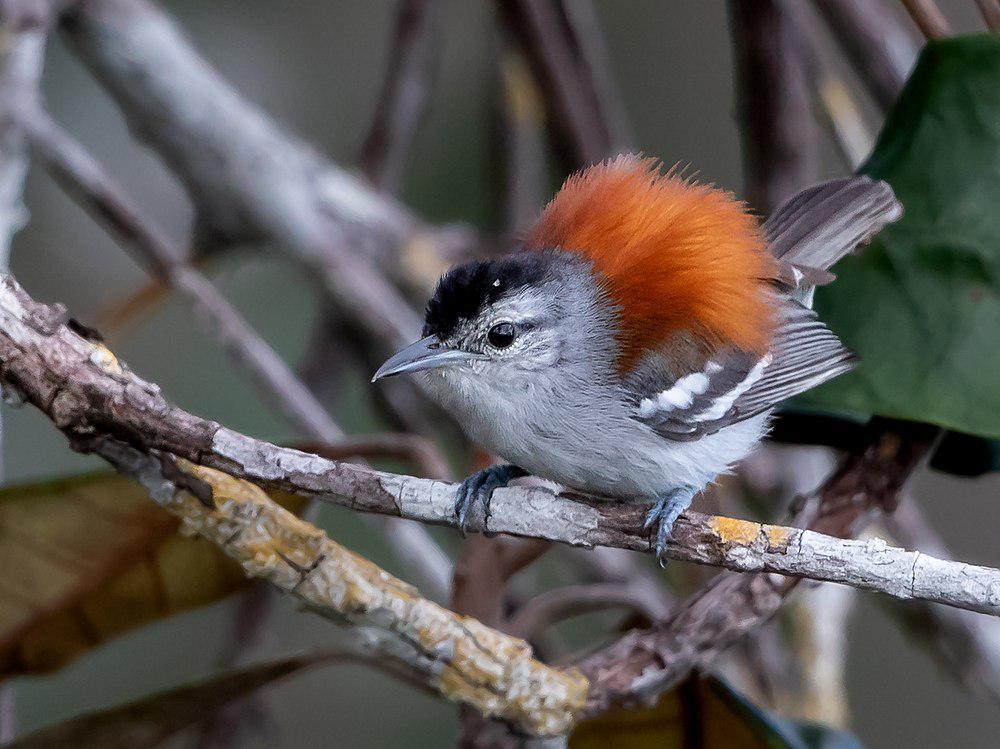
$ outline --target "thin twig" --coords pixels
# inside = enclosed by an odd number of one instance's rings
[[[994,30],[1000,30],[1000,2],[997,0],[976,0],[979,9],[984,21],[989,29]]]
[[[902,0],[903,4],[913,21],[928,40],[943,38],[951,35],[952,31],[948,22],[934,0]]]
[[[915,62],[919,48],[910,32],[884,2],[868,0],[814,0],[813,7],[819,12],[854,69],[883,113],[887,112],[896,100]],[[793,0],[787,7],[801,5]],[[814,44],[816,39],[812,38],[805,43]]]
[[[501,0],[499,4],[506,24],[518,41],[548,99],[553,103],[553,113],[566,133],[576,162],[587,164],[598,162],[611,155],[616,146],[601,113],[601,105],[588,73],[582,66],[568,18],[563,12],[562,3],[542,0]]]
[[[560,6],[566,28],[575,49],[584,78],[594,93],[600,119],[609,139],[609,152],[614,153],[632,150],[634,146],[634,137],[622,94],[612,69],[610,58],[593,0],[562,0]]]
[[[163,231],[140,213],[126,193],[88,152],[41,109],[24,109],[19,119],[38,157],[75,200],[108,226],[119,240],[149,271],[166,280],[192,301],[210,333],[251,377],[268,399],[299,428],[313,439],[332,443],[344,434],[318,402],[273,349],[256,332],[243,317],[202,274],[185,261],[186,252],[170,240]]]
[[[740,121],[745,178],[745,194],[749,204],[762,215],[767,215],[792,194],[814,179],[818,166],[817,148],[818,142],[817,130],[810,103],[809,86],[790,17],[780,0],[730,0],[730,24],[734,47],[737,84],[737,108]]]
[[[788,22],[792,27],[798,56],[805,70],[814,102],[814,107],[830,132],[847,169],[855,172],[871,151],[874,141],[874,137],[856,100],[849,85],[828,61],[828,45],[819,27],[818,20],[806,5],[786,1],[783,6]]]
[[[513,238],[527,229],[537,216],[547,191],[547,162],[543,134],[545,118],[545,110],[541,92],[535,82],[521,52],[506,47],[499,57],[499,67],[502,89],[499,117],[502,147],[497,155],[503,157],[505,220],[508,235]]]
[[[398,195],[403,173],[417,127],[424,111],[439,47],[438,34],[440,3],[435,0],[400,0],[387,72],[373,122],[362,148],[359,163],[361,169],[381,192],[392,195]]]
[[[508,631],[516,636],[531,640],[549,627],[566,619],[587,613],[615,608],[639,615],[650,620],[654,620],[658,610],[656,606],[650,606],[643,594],[627,584],[615,583],[597,583],[561,587],[537,595],[520,606],[508,625]]]

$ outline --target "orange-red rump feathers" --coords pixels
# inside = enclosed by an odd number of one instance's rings
[[[622,309],[623,368],[628,369],[644,352],[666,341],[677,331],[692,330],[713,347],[729,342],[750,351],[765,351],[772,332],[772,309],[764,289],[776,271],[758,222],[732,194],[682,178],[671,171],[661,175],[658,160],[628,156],[623,156],[572,175],[545,209],[525,240],[526,249],[557,248],[584,253],[603,277],[611,297]]]

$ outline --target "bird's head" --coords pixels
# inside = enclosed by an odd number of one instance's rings
[[[446,379],[472,376],[506,390],[537,377],[540,372],[565,367],[589,357],[613,358],[614,339],[613,332],[614,305],[607,298],[584,257],[556,250],[518,252],[502,257],[465,263],[452,268],[441,279],[427,307],[422,338],[387,360],[373,378],[430,369]]]
[[[427,308],[423,338],[392,357],[376,372],[375,379],[405,372],[434,369],[445,376],[458,372],[516,386],[530,372],[572,371],[577,379],[608,371],[626,374],[650,352],[658,352],[678,334],[703,341],[707,348],[726,344],[752,351],[766,349],[772,329],[770,302],[765,290],[775,271],[757,220],[729,193],[685,179],[671,171],[661,175],[657,161],[624,155],[570,177],[523,240],[521,250],[505,257],[456,266],[442,278]]]

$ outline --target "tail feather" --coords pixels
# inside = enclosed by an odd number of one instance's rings
[[[862,175],[828,182],[808,188],[792,198],[776,210],[762,225],[774,255],[780,262],[780,280],[792,289],[794,297],[809,307],[814,287],[831,281],[835,277],[828,270],[841,258],[869,240],[885,226],[901,217],[903,209],[888,184]]]

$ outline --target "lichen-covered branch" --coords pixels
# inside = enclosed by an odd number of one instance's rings
[[[322,531],[280,507],[259,487],[216,470],[157,454],[141,452],[113,439],[104,439],[93,449],[117,468],[141,481],[156,502],[181,519],[185,531],[207,538],[240,563],[248,575],[265,579],[295,597],[312,610],[335,621],[364,628],[372,651],[384,660],[411,668],[441,695],[507,721],[533,735],[559,735],[570,729],[585,697],[588,683],[578,672],[549,667],[534,659],[527,643],[487,627],[474,619],[461,617],[420,596],[417,590],[328,538]],[[203,492],[210,493],[213,508],[206,505]]]
[[[354,509],[442,525],[454,525],[452,484],[371,470],[366,467],[340,463],[248,437],[184,411],[166,401],[157,387],[128,372],[107,349],[74,333],[62,308],[41,305],[31,300],[10,275],[0,283],[0,378],[22,398],[41,408],[70,439],[75,448],[88,451],[96,441],[109,436],[147,450],[160,450],[268,487],[319,498]],[[757,523],[690,512],[677,523],[667,556],[742,571],[766,572],[842,583],[903,598],[915,598],[1000,615],[1000,571],[943,560],[890,546],[881,540],[842,540],[816,531]],[[544,489],[520,486],[496,491],[488,518],[481,513],[470,522],[473,530],[544,539],[584,547],[603,545],[649,553],[650,543],[641,526],[647,507],[556,495]]]

